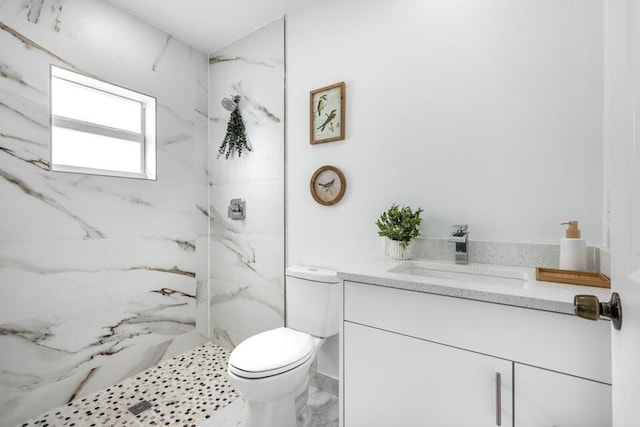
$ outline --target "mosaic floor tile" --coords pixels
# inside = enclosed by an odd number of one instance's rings
[[[122,382],[92,395],[75,401],[21,424],[22,427],[123,426],[178,426],[193,427],[210,418],[218,411],[237,399],[238,395],[228,382],[226,371],[228,354],[223,348],[207,343],[188,352],[160,364]],[[151,404],[151,408],[135,416],[127,409],[146,400]]]
[[[24,427],[101,427],[105,426],[122,427],[172,426],[177,427],[235,427],[241,424],[245,404],[229,383],[226,372],[229,353],[210,342],[192,350],[160,364],[109,388],[75,401],[21,424]],[[338,427],[338,398],[311,385],[309,399],[314,427]],[[150,408],[135,416],[128,408],[145,401],[149,402]]]

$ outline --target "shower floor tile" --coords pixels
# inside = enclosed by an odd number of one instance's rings
[[[145,427],[152,426],[197,427],[240,427],[245,404],[229,383],[226,371],[229,352],[211,343],[207,343],[188,352],[184,353],[106,389],[68,404],[19,425],[25,427]],[[338,398],[311,385],[308,402],[312,412],[314,427],[338,427]],[[151,407],[136,416],[127,409],[144,401],[150,402]]]
[[[212,417],[216,412],[230,404],[239,397],[228,381],[226,373],[228,354],[225,350],[211,343],[207,343],[192,350],[160,364],[122,382],[92,395],[74,401],[64,406],[32,419],[20,425],[26,427],[48,427],[69,426],[94,427],[111,426],[181,426],[194,427]],[[151,408],[137,415],[132,414],[127,408],[146,400],[151,404]]]

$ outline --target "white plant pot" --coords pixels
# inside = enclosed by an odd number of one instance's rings
[[[411,241],[406,248],[406,249],[401,246],[399,241],[391,240],[389,239],[388,249],[388,253],[392,258],[400,260],[407,260],[412,258],[413,253]]]

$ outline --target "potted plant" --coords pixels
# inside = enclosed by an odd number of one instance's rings
[[[376,223],[379,230],[377,235],[389,238],[389,255],[396,259],[411,259],[412,253],[411,240],[419,236],[420,234],[419,230],[422,220],[420,216],[423,211],[420,207],[414,212],[409,206],[401,207],[393,203],[389,209],[380,216]]]

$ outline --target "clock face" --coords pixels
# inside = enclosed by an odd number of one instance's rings
[[[332,205],[338,202],[343,196],[346,189],[346,182],[344,176],[340,170],[332,166],[324,166],[315,171],[310,183],[310,188],[313,198],[319,203],[323,205]]]

